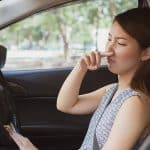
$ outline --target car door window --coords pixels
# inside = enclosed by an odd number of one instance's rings
[[[29,69],[57,68],[63,67],[74,66],[78,60],[81,55],[88,51],[97,49],[101,51],[105,50],[105,44],[107,40],[107,36],[113,17],[116,14],[120,12],[130,8],[137,7],[137,0],[128,1],[126,0],[111,0],[109,1],[94,0],[70,5],[53,9],[37,14],[17,23],[14,24],[0,31],[0,44],[6,46],[8,50],[7,62],[4,69],[7,70],[11,70],[22,69],[20,70]],[[106,60],[102,60],[102,64],[106,64]]]

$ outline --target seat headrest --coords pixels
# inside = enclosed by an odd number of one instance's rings
[[[5,63],[6,60],[7,50],[4,46],[0,45],[0,69],[2,69],[4,67]]]

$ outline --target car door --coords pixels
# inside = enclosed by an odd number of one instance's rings
[[[56,103],[57,97],[59,90],[65,79],[70,72],[74,68],[65,68],[61,69],[51,69],[28,71],[5,71],[3,72],[7,80],[12,84],[9,85],[16,85],[13,87],[15,98],[15,102],[20,122],[21,128],[21,133],[26,136],[30,138],[34,144],[41,148],[70,150],[79,148],[82,142],[88,127],[88,124],[92,114],[88,115],[74,115],[68,114],[61,112],[56,109]],[[108,67],[104,66],[102,68],[96,71],[92,72],[88,71],[84,79],[80,90],[80,94],[81,94],[95,90],[109,83],[116,82],[116,76],[108,71]]]

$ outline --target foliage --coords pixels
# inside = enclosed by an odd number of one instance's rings
[[[123,11],[127,9],[132,8],[137,6],[137,0],[127,1],[129,0],[93,0],[91,1],[86,1],[83,3],[71,5],[56,9],[54,9],[35,15],[20,22],[12,25],[9,27],[1,31],[0,42],[8,47],[8,49],[12,49],[12,47],[16,47],[18,49],[31,49],[54,50],[63,50],[66,57],[70,48],[78,49],[78,44],[81,50],[91,48],[86,45],[94,46],[95,42],[93,38],[93,34],[95,34],[95,38],[97,38],[98,30],[101,28],[108,28],[111,24],[114,15]]]

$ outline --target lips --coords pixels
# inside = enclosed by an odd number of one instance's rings
[[[112,58],[107,58],[108,62],[109,63],[115,63],[115,59],[114,61]]]

